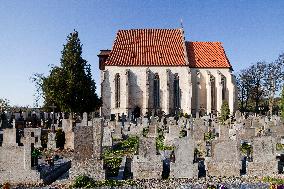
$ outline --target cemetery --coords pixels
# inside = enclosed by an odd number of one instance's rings
[[[26,112],[7,114],[7,122],[1,122],[0,171],[0,183],[7,183],[14,185],[28,184],[33,185],[46,185],[60,183],[66,186],[76,183],[78,184],[78,180],[88,178],[92,186],[102,186],[107,185],[144,187],[149,186],[160,188],[163,184],[177,186],[198,183],[202,185],[210,181],[214,184],[228,183],[230,179],[234,179],[231,183],[238,184],[247,182],[258,184],[262,183],[259,178],[281,177],[283,173],[284,158],[284,124],[278,116],[266,116],[244,115],[238,112],[223,123],[214,116],[193,117],[180,115],[175,117],[157,116],[141,117],[130,119],[119,117],[112,119],[107,119],[99,117],[94,113],[78,115],[59,113],[33,112]],[[34,122],[29,122],[30,118],[34,118]]]

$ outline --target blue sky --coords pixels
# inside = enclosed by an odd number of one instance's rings
[[[61,51],[66,40],[66,36],[75,29],[79,32],[79,36],[83,45],[83,56],[91,65],[93,77],[96,81],[99,94],[99,72],[97,55],[100,49],[111,49],[117,30],[122,29],[145,28],[179,28],[182,19],[185,32],[186,40],[193,41],[222,41],[228,57],[236,72],[259,60],[272,61],[276,59],[280,53],[284,53],[284,1],[249,0],[245,1],[229,0],[217,0],[199,1],[151,0],[101,0],[67,1],[45,0],[25,1],[1,0],[0,6],[0,97],[9,99],[12,105],[26,105],[33,106],[35,89],[34,85],[29,78],[35,73],[48,73],[50,64],[59,65],[60,61]]]

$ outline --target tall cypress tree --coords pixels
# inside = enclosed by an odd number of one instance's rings
[[[90,112],[94,110],[100,106],[100,101],[96,93],[96,89],[95,82],[92,78],[90,66],[85,59],[82,58],[82,45],[79,38],[77,30],[67,36],[67,42],[64,46],[62,52],[62,56],[60,60],[60,66],[52,67],[49,76],[45,77],[41,76],[40,88],[45,101],[45,106],[50,106],[53,102],[61,111],[70,112]]]

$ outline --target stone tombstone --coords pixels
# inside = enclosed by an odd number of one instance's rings
[[[41,146],[40,136],[41,136],[41,128],[24,128],[24,137],[20,139],[24,146],[18,146],[14,145],[8,146],[0,146],[0,183],[10,182],[10,184],[27,183],[37,184],[42,183],[41,179],[40,174],[36,169],[32,169],[32,148]]]
[[[50,132],[48,133],[48,137],[47,148],[50,149],[56,149],[56,141],[55,136],[56,138],[56,133],[52,132]]]
[[[225,125],[219,124],[219,136],[221,140],[228,140],[230,136],[230,129],[228,125]]]
[[[102,150],[103,130],[103,126],[104,124],[102,118],[95,118],[92,115],[92,124],[87,126],[81,125],[77,125],[74,130],[74,136],[75,140],[74,149],[74,158],[72,162],[72,166],[69,172],[71,180],[77,176],[82,175],[89,176],[97,180],[101,180],[105,179],[105,173],[103,169],[103,163],[101,159]]]
[[[167,145],[170,146],[174,144],[174,140],[180,137],[180,127],[176,124],[175,120],[172,120],[167,123],[168,133],[165,133],[165,138],[164,142],[166,146]]]
[[[218,177],[221,176],[231,177],[236,176],[240,176],[241,163],[239,157],[239,149],[237,140],[216,140],[218,141],[213,141],[212,146],[212,157],[207,164],[208,173],[210,176],[214,176]]]
[[[204,122],[202,119],[196,118],[193,124],[193,135],[194,139],[198,141],[203,140],[204,140],[204,133],[208,132],[207,131],[207,128],[205,127]]]
[[[136,120],[138,126],[142,124],[142,118],[141,117],[137,118],[137,122]]]
[[[235,113],[235,118],[238,123],[241,119],[242,117],[242,116],[240,111],[238,109]]]
[[[3,139],[2,146],[18,146],[18,144],[16,140],[17,133],[16,128],[5,128],[7,129],[3,129]]]
[[[260,124],[259,118],[255,118],[252,120],[252,124],[251,127],[256,128],[262,128],[262,126],[264,125]]]
[[[103,139],[102,146],[105,147],[110,147],[112,146],[112,142],[111,131],[109,127],[105,126],[103,128]]]
[[[149,123],[149,122],[148,118],[144,118],[146,117],[142,118],[142,123],[143,127],[148,127]]]
[[[278,173],[278,163],[276,159],[276,142],[275,138],[270,136],[265,136],[267,137],[258,137],[254,138],[252,143],[253,151],[252,157],[253,161],[252,162],[248,162],[247,173],[250,176],[260,176],[258,175],[265,176],[269,176]]]
[[[154,156],[156,156],[156,139],[154,138],[141,137],[141,139],[139,139],[139,156],[141,156],[147,158]]]
[[[72,116],[71,115],[69,119],[62,119],[62,130],[64,131],[65,135],[65,141],[64,148],[67,149],[74,149],[74,134],[73,129],[74,131],[73,124]]]
[[[81,122],[82,127],[83,126],[87,126],[88,124],[88,115],[85,111],[83,114],[83,118]]]
[[[156,137],[157,135],[158,118],[159,117],[152,117],[151,122],[149,126],[149,131],[147,135],[147,137]]]
[[[155,138],[151,137],[149,138],[145,137],[141,137],[139,140],[139,155],[134,155],[133,160],[131,166],[131,170],[133,175],[133,179],[160,179],[161,177],[163,168],[162,161],[161,157],[158,155],[156,155],[156,142]]]
[[[122,139],[122,131],[121,122],[117,122],[115,126],[114,132],[112,136],[113,138],[118,139]]]
[[[249,140],[253,139],[256,135],[256,129],[254,128],[244,128],[240,130],[239,131],[239,138],[243,140]]]
[[[185,137],[183,138],[176,139],[175,144],[175,162],[170,164],[172,165],[171,166],[170,177],[175,178],[197,178],[198,176],[198,166],[197,162],[196,164],[193,163],[194,159],[194,150],[195,146],[194,141],[191,137]]]

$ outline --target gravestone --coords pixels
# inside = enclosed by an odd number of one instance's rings
[[[112,146],[112,142],[111,131],[109,127],[105,126],[103,128],[103,137],[102,146],[105,147],[110,147]]]
[[[3,129],[3,139],[2,146],[18,146],[18,144],[16,140],[17,133],[16,128],[5,128],[7,129]]]
[[[162,164],[162,160],[160,156],[156,154],[156,141],[154,137],[149,137],[151,138],[145,137],[140,137],[139,142],[139,155],[134,155],[133,160],[131,166],[131,170],[133,175],[133,179],[160,179],[162,174],[163,167]]]
[[[148,118],[143,117],[142,119],[142,123],[143,127],[148,127],[149,123],[149,122]]]
[[[212,158],[208,161],[207,165],[208,173],[211,176],[221,177],[225,176],[227,177],[240,176],[241,163],[239,157],[239,150],[237,140],[218,140],[212,142]]]
[[[75,140],[74,149],[74,158],[72,162],[72,166],[69,173],[71,180],[80,175],[84,175],[88,176],[97,180],[101,180],[105,179],[105,173],[103,169],[103,163],[101,159],[102,150],[103,130],[103,120],[100,118],[95,118],[92,115],[92,120],[91,125],[77,125],[74,130],[74,136]]]
[[[194,140],[199,141],[205,140],[204,139],[204,133],[208,132],[207,131],[207,129],[205,125],[204,126],[204,121],[201,119],[197,118],[197,120],[196,118],[193,124],[193,134]]]
[[[56,133],[50,132],[48,133],[48,137],[47,148],[50,149],[56,149]]]
[[[40,139],[41,133],[41,128],[24,128],[24,136],[21,140],[23,146],[9,145],[4,146],[0,146],[0,183],[10,182],[10,184],[25,183],[39,184],[43,182],[41,179],[40,174],[37,170],[32,168],[32,156],[31,156],[33,148],[37,148],[41,147],[41,143]]]
[[[249,140],[253,139],[256,135],[256,129],[254,128],[244,128],[238,131],[239,137],[239,138],[243,140]]]
[[[240,111],[238,109],[235,113],[235,118],[238,124],[241,120],[242,116]]]
[[[170,132],[166,133],[165,134],[165,145],[171,146],[172,145],[173,145],[175,139],[178,139],[180,136],[180,128],[178,127],[179,126],[174,123],[176,122],[170,122],[168,125],[167,123],[168,127],[168,131]]]
[[[82,127],[83,126],[87,126],[88,124],[88,115],[85,111],[83,114],[83,118],[81,122]]]
[[[265,176],[270,176],[277,173],[278,171],[278,163],[276,159],[276,143],[275,138],[271,137],[272,136],[269,136],[265,137],[258,137],[253,139],[252,145],[253,149],[253,153],[252,156],[253,160],[252,162],[248,162],[247,173],[250,176],[260,176],[258,175]]]
[[[156,137],[157,136],[157,132],[158,118],[152,117],[151,122],[149,126],[149,131],[147,135],[147,137]]]
[[[69,119],[62,119],[62,130],[64,131],[65,135],[65,141],[64,148],[67,149],[74,149],[74,132],[72,116],[71,115]]]
[[[114,140],[115,139],[122,139],[122,131],[121,122],[117,122],[117,124],[115,126],[114,132],[112,136]]]
[[[193,162],[194,158],[194,151],[195,145],[193,139],[189,137],[185,137],[183,138],[177,139],[175,142],[175,162],[170,164],[171,171],[170,172],[170,177],[175,178],[197,178],[198,176],[198,163],[194,164]]]

